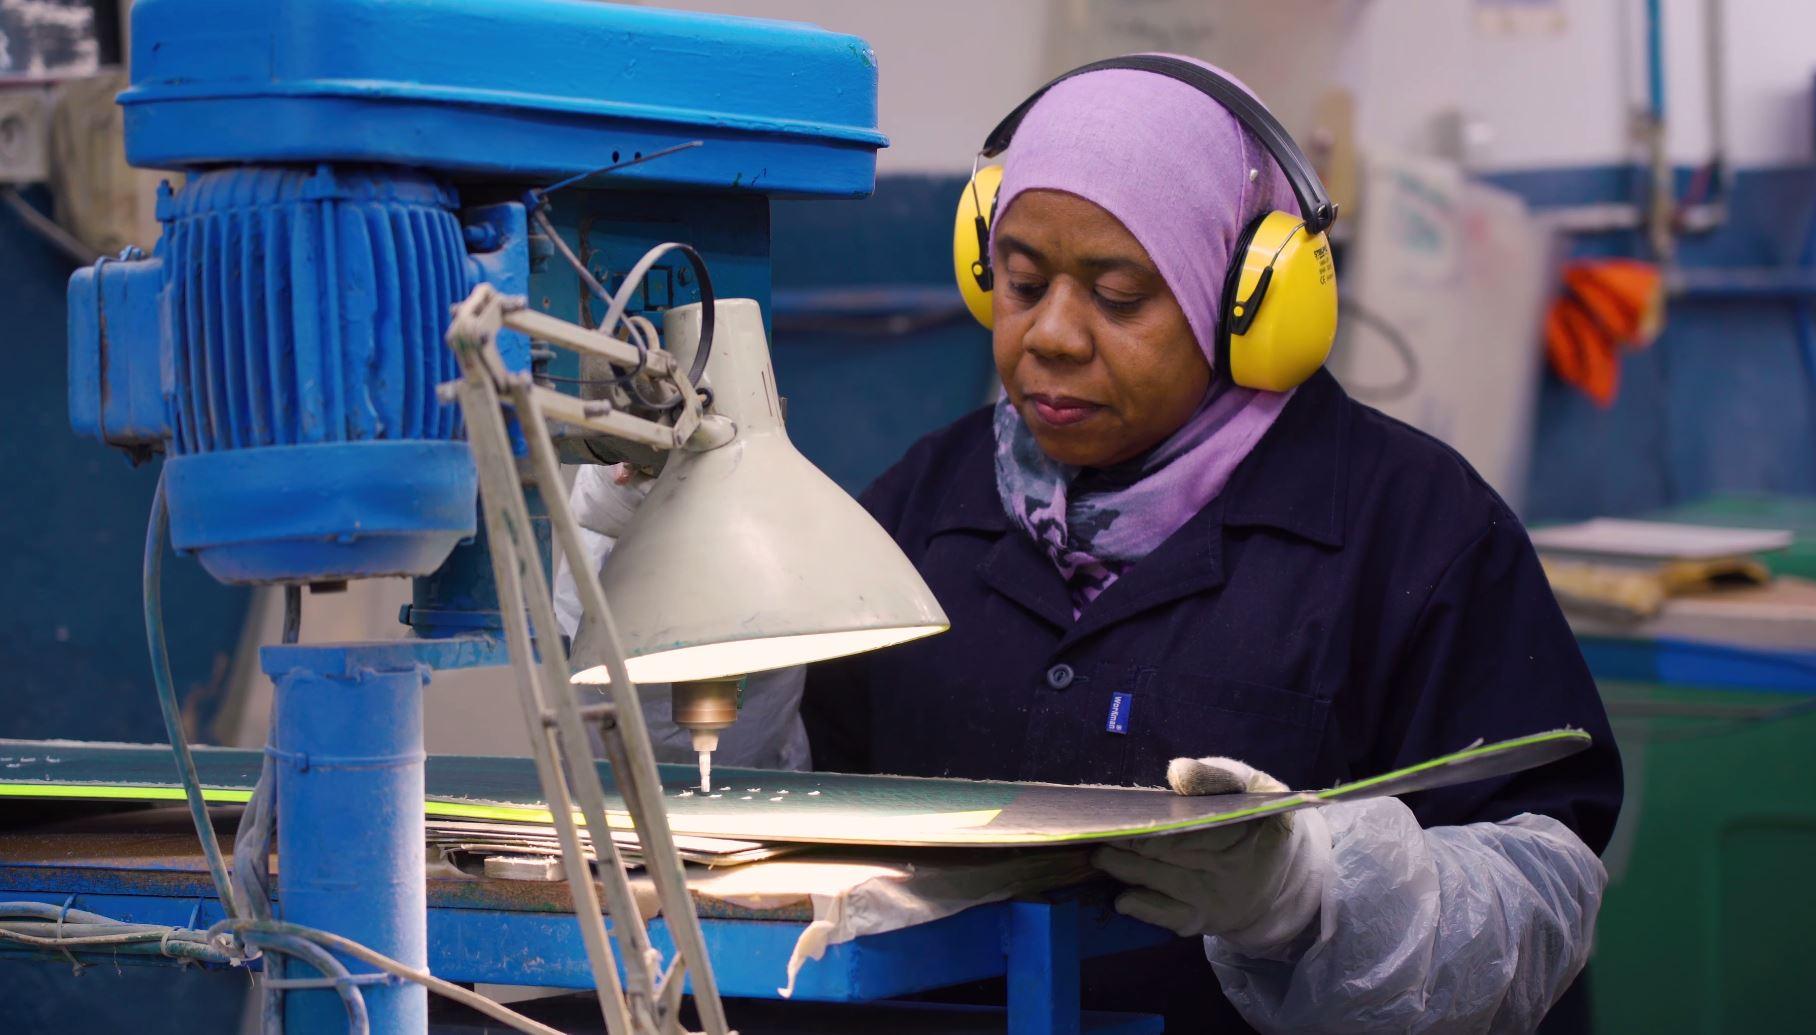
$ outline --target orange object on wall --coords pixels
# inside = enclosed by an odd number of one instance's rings
[[[1647,347],[1662,329],[1664,302],[1662,278],[1657,265],[1633,259],[1594,259],[1576,261],[1565,266],[1562,289],[1545,318],[1545,341],[1548,360],[1559,377],[1583,391],[1600,407],[1610,407],[1618,394],[1621,352]]]

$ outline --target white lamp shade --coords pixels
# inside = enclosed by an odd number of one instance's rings
[[[716,412],[736,422],[734,441],[706,452],[675,451],[604,566],[602,585],[636,682],[669,682],[722,678],[813,662],[884,647],[946,630],[950,624],[929,588],[889,535],[857,502],[797,452],[785,433],[759,307],[752,299],[718,301],[714,345],[706,372]],[[669,310],[663,337],[686,369],[699,339],[700,305]],[[584,623],[573,651],[578,682],[608,682],[590,623]]]

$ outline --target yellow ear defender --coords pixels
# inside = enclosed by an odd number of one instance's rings
[[[1054,84],[1077,75],[1105,69],[1130,69],[1163,75],[1195,87],[1230,111],[1268,150],[1290,182],[1303,216],[1279,210],[1253,220],[1240,237],[1223,287],[1217,341],[1213,343],[1216,367],[1239,386],[1283,392],[1309,379],[1326,361],[1334,341],[1338,305],[1335,272],[1327,230],[1338,214],[1309,160],[1270,112],[1237,84],[1200,65],[1158,55],[1133,55],[1090,63],[1055,78],[1022,102],[991,131],[978,159],[1000,156],[1028,111]],[[1001,166],[976,167],[959,200],[954,223],[954,273],[968,310],[987,328],[992,327],[994,277],[988,249],[1002,175]]]
[[[1002,178],[1002,166],[992,165],[975,170],[962,195],[955,215],[953,235],[954,274],[962,297],[971,314],[986,328],[993,328],[993,274],[988,253],[990,225],[994,218],[996,201]]]

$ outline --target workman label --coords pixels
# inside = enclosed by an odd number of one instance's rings
[[[1132,697],[1131,693],[1121,692],[1113,693],[1105,729],[1110,733],[1123,734],[1128,733],[1128,723]]]

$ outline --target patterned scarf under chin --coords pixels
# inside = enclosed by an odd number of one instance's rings
[[[1060,464],[1046,455],[1006,396],[997,403],[994,416],[996,477],[999,494],[1010,517],[1045,550],[1069,585],[1075,617],[1123,573],[1167,539],[1221,491],[1233,471],[1272,423],[1293,393],[1256,392],[1222,383],[1184,426],[1146,455],[1112,469],[1090,470]]]

